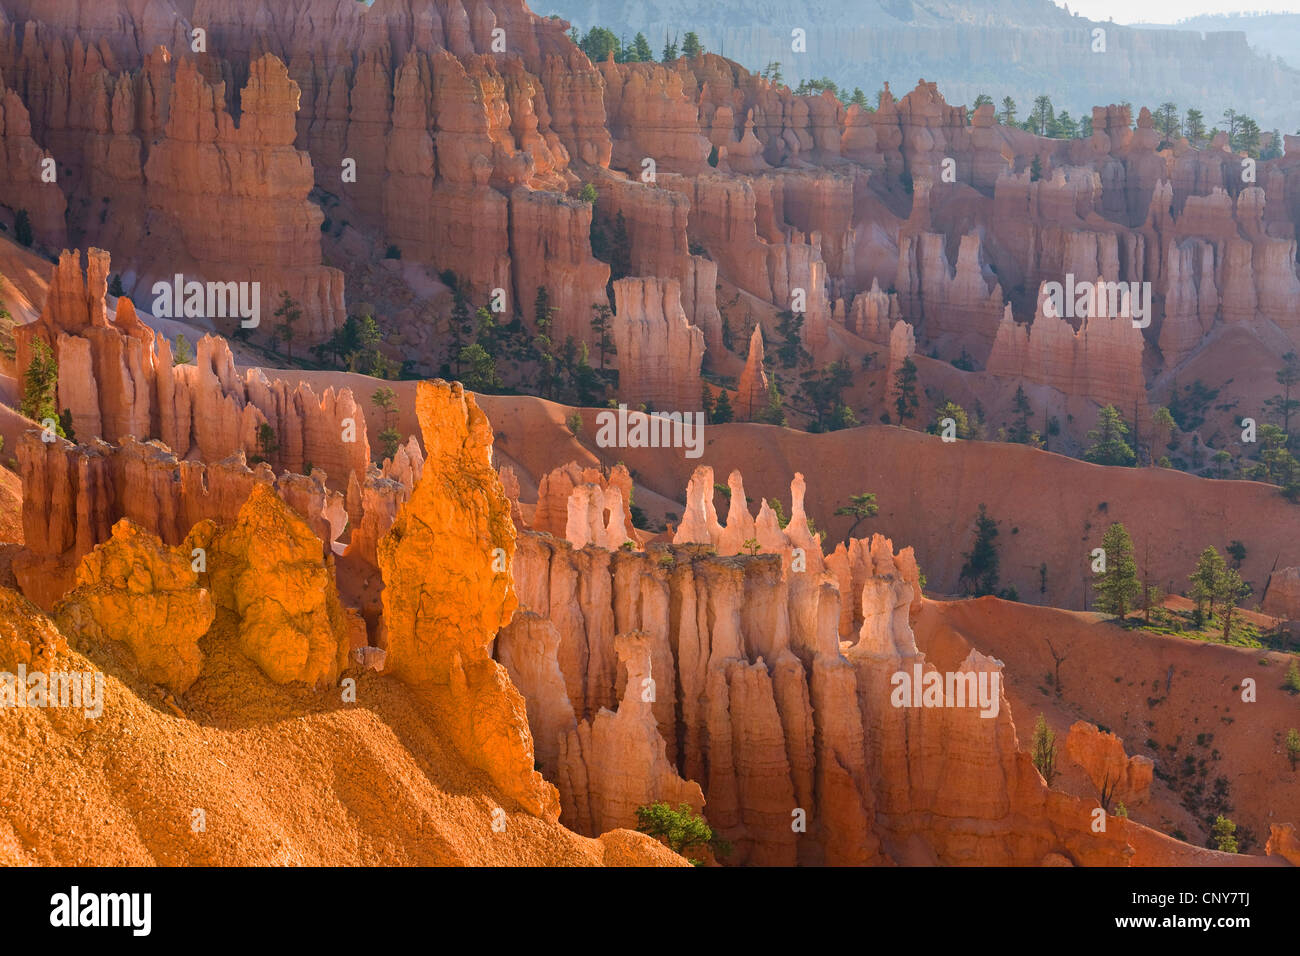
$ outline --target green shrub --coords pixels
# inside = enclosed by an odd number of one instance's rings
[[[716,836],[705,820],[695,814],[689,804],[681,803],[676,810],[663,801],[636,808],[638,831],[645,833],[663,843],[675,852],[686,857],[693,865],[700,866],[704,861],[687,856],[687,851],[696,848],[710,847],[720,856],[730,851],[730,845]]]

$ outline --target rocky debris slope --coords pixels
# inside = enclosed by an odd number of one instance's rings
[[[220,615],[205,641],[217,657],[183,695],[162,698],[99,637],[68,635],[82,647],[74,652],[56,625],[15,592],[0,586],[0,671],[17,672],[17,667],[103,679],[97,706],[8,709],[5,752],[0,757],[0,790],[11,796],[0,803],[0,859],[5,865],[208,866],[343,865],[533,865],[686,866],[684,859],[643,834],[618,829],[591,840],[515,809],[483,774],[468,766],[429,725],[423,701],[399,681],[359,672],[354,702],[301,685],[270,685],[237,650],[230,619]],[[118,609],[144,609],[143,597],[117,591]],[[136,583],[142,580],[144,550],[134,547]]]

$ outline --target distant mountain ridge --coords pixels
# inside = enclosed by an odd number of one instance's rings
[[[919,78],[936,81],[948,102],[971,104],[979,93],[1014,97],[1024,118],[1038,94],[1050,95],[1057,110],[1066,109],[1077,116],[1095,106],[1128,101],[1136,108],[1172,100],[1183,110],[1194,105],[1212,123],[1229,107],[1253,116],[1263,128],[1293,132],[1300,127],[1300,70],[1276,59],[1272,49],[1253,39],[1242,18],[1215,19],[1241,28],[1202,33],[1190,26],[1127,26],[1079,17],[1046,0],[864,0],[782,0],[718,0],[707,5],[679,0],[535,0],[537,13],[558,15],[583,30],[599,24],[628,39],[643,31],[657,54],[666,37],[694,30],[706,47],[758,71],[771,61],[780,62],[786,83],[827,76],[849,91],[857,85],[871,96],[887,80],[896,91],[911,89]],[[791,51],[791,31],[806,30],[807,53]],[[1106,53],[1092,52],[1092,30],[1105,29]]]
[[[1261,52],[1282,58],[1288,65],[1300,68],[1300,13],[1262,13],[1258,14],[1235,14],[1204,15],[1186,19],[1173,24],[1134,24],[1135,27],[1146,29],[1166,29],[1208,32],[1229,31],[1244,32],[1250,45]]]

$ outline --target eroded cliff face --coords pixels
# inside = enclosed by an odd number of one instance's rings
[[[1144,408],[1146,391],[1142,365],[1143,335],[1133,322],[1131,309],[1123,301],[1117,315],[1102,314],[1084,317],[1077,332],[1067,319],[1055,315],[1047,305],[1046,296],[1040,291],[1039,307],[1031,325],[1018,324],[1008,311],[1002,317],[988,362],[988,372],[1020,381],[1053,386],[1067,395],[1085,395],[1098,402],[1127,410]]]
[[[551,293],[555,341],[594,344],[590,309],[609,302],[608,279],[678,285],[677,306],[638,307],[663,294],[627,296],[631,323],[658,311],[703,333],[704,353],[685,337],[651,349],[639,334],[617,364],[636,394],[699,392],[700,367],[731,378],[741,372],[743,342],[729,347],[719,289],[770,337],[784,309],[803,314],[800,342],[817,364],[864,359],[906,320],[922,353],[974,363],[970,388],[989,404],[1008,368],[1029,367],[1051,407],[1085,408],[1158,387],[1159,375],[1193,360],[1220,325],[1241,325],[1267,349],[1300,336],[1290,305],[1300,290],[1294,258],[1296,155],[1260,163],[1249,179],[1223,139],[1198,148],[1161,139],[1150,112],[1099,105],[1090,138],[1050,140],[998,124],[992,106],[969,112],[924,80],[899,97],[887,88],[870,114],[827,95],[801,96],[712,53],[667,64],[591,62],[568,40],[562,21],[536,16],[521,1],[341,4],[319,0],[272,11],[254,0],[171,4],[114,8],[135,30],[114,38],[109,18],[31,7],[0,23],[0,67],[8,84],[1,152],[15,182],[30,182],[45,155],[58,159],[60,181],[35,189],[31,213],[42,241],[61,242],[59,221],[68,207],[71,239],[132,256],[122,280],[139,301],[153,279],[193,270],[207,280],[262,280],[265,316],[287,290],[304,306],[299,342],[319,342],[345,315],[341,274],[322,265],[322,254],[338,255],[365,294],[387,295],[398,344],[435,366],[443,344],[411,302],[429,292],[409,271],[451,271],[476,302],[499,293],[508,313],[530,324],[541,284]],[[1094,327],[1078,348],[1045,331],[1020,343],[1004,342],[1006,308],[1021,327],[1033,325],[1039,286],[1067,277],[1151,284],[1153,313],[1139,340],[1119,346]],[[1124,380],[1109,387],[1064,352],[1082,348]],[[187,41],[196,26],[208,31],[209,51],[195,56]],[[402,265],[371,274],[389,245],[401,252]],[[585,182],[598,188],[595,206],[577,199]],[[324,254],[319,227],[332,220]],[[618,228],[627,242],[609,249]]]
[[[614,282],[616,309],[612,331],[620,365],[619,400],[634,409],[643,404],[655,410],[696,411],[701,401],[699,374],[705,351],[704,335],[699,328],[690,324],[682,307],[680,285],[676,279],[630,278]]]
[[[885,349],[888,378],[915,352],[974,352],[976,371],[1128,410],[1145,405],[1148,373],[1192,359],[1219,325],[1295,338],[1295,148],[1245,189],[1225,145],[1159,147],[1150,115],[1100,107],[1089,139],[1052,142],[996,125],[989,107],[969,118],[928,82],[870,114],[826,96],[800,97],[712,54],[671,65],[592,63],[519,0],[268,5],[250,0],[198,0],[184,17],[167,4],[107,3],[67,24],[0,22],[0,163],[31,202],[38,241],[57,243],[70,196],[72,236],[131,254],[123,281],[134,290],[181,257],[207,278],[263,279],[265,316],[281,288],[306,305],[305,341],[323,339],[344,315],[340,274],[322,266],[320,189],[368,232],[358,246],[396,244],[408,265],[452,269],[474,295],[505,289],[511,312],[530,316],[540,284],[551,288],[557,338],[586,339],[612,270],[592,256],[591,227],[627,230],[627,275],[613,284],[621,398],[674,411],[698,408],[701,368],[737,375],[739,416],[752,418],[767,397],[762,345],[780,311],[802,306],[801,344],[819,364]],[[349,524],[348,556],[383,572],[385,671],[410,685],[466,761],[525,812],[594,834],[631,823],[636,805],[658,798],[700,807],[745,862],[1114,863],[1151,849],[1135,825],[1114,821],[1108,836],[1091,832],[1091,805],[1046,789],[1023,754],[1005,696],[991,718],[964,708],[896,708],[890,700],[894,674],[932,671],[911,627],[921,599],[915,558],[883,538],[849,541],[826,556],[805,515],[800,476],[786,527],[767,504],[751,515],[738,472],[721,521],[708,469],[693,477],[672,546],[635,547],[629,473],[552,472],[528,516],[492,471],[490,425],[460,386],[422,384],[417,403],[428,458],[413,441],[376,469],[356,398],[239,370],[224,340],[203,337],[195,364],[180,366],[126,298],[109,308],[107,253],[62,256],[42,318],[17,336],[21,365],[40,336],[60,360],[59,406],[70,411],[82,446],[30,433],[20,441],[26,546],[13,565],[25,592],[85,639],[129,648],[143,678],[182,694],[202,673],[205,599],[243,655],[274,683],[331,684],[367,635],[335,593],[333,557]],[[1144,332],[1123,311],[1074,323],[1045,313],[1034,290],[1065,276],[1154,284],[1156,321]],[[1110,741],[1077,734],[1075,752],[1094,781],[1119,773],[1136,799],[1145,772]],[[726,347],[718,289],[754,321],[747,362]],[[972,651],[956,675],[990,683],[1001,665]],[[32,165],[57,157],[64,193],[36,187]],[[185,43],[195,23],[210,30],[211,53],[192,58]],[[584,180],[599,186],[595,208],[575,197]],[[201,608],[194,620],[174,621],[184,601]],[[208,572],[193,571],[195,548],[212,560]]]
[[[77,564],[125,516],[174,545],[201,519],[233,520],[255,485],[255,471],[261,471],[322,541],[333,544],[351,519],[359,553],[373,566],[375,545],[418,475],[420,448],[409,444],[380,470],[371,465],[365,418],[349,389],[316,391],[308,384],[269,379],[261,369],[238,370],[228,343],[213,335],[199,339],[195,363],[175,365],[170,342],[139,320],[129,298],[120,298],[111,313],[106,293],[109,254],[92,248],[83,274],[80,254],[65,251],[53,273],[46,304],[38,320],[14,330],[20,368],[30,363],[37,339],[49,345],[59,368],[57,406],[69,412],[79,446],[39,431],[22,437],[16,450],[27,493],[23,501],[26,550],[15,563],[21,585],[28,596],[47,609],[69,586]],[[343,493],[355,483],[357,494],[350,500]]]
[[[1120,827],[1093,834],[1089,803],[1048,789],[1020,746],[1008,703],[1000,691],[1001,663],[974,652],[957,669],[960,680],[993,687],[996,712],[985,718],[975,707],[898,707],[892,701],[896,674],[934,671],[918,648],[908,619],[921,600],[915,559],[879,536],[825,556],[803,513],[803,478],[794,482],[790,520],[783,529],[766,501],[756,517],[747,510],[740,474],[731,474],[729,514],[721,522],[713,505],[713,470],[699,467],[688,488],[686,509],[672,546],[615,550],[523,532],[513,559],[514,577],[526,622],[503,630],[496,653],[520,676],[545,773],[559,783],[564,821],[586,833],[625,820],[636,801],[691,799],[688,786],[699,785],[707,820],[736,847],[727,862],[768,864],[969,863],[1034,864],[1058,857],[1077,864],[1124,863],[1134,854]],[[842,594],[853,594],[853,611],[842,616]]]
[[[272,10],[253,0],[175,5],[166,0],[144,10],[120,9],[116,16],[137,26],[131,37],[109,37],[106,25],[39,8],[0,25],[0,71],[16,79],[34,117],[29,135],[17,102],[3,141],[22,178],[36,175],[40,144],[46,143],[70,172],[64,190],[107,214],[77,223],[78,234],[142,261],[124,277],[130,292],[187,269],[219,281],[262,280],[267,316],[285,290],[304,308],[297,341],[318,343],[344,320],[342,273],[321,266],[321,210],[306,198],[314,185],[345,206],[340,216],[374,231],[380,252],[391,243],[411,258],[454,270],[477,296],[504,289],[512,311],[530,312],[538,284],[551,285],[559,311],[558,332],[588,339],[587,313],[602,298],[609,267],[591,257],[589,207],[560,195],[578,180],[569,165],[607,166],[611,150],[600,72],[566,38],[563,25],[530,12],[521,0],[437,5],[400,0],[369,5],[319,3]],[[43,237],[61,242],[54,219],[59,186],[38,209]],[[194,29],[203,29],[207,51],[194,56],[191,42]]]
[[[163,140],[151,149],[144,170],[148,223],[178,245],[158,254],[146,277],[166,279],[190,265],[208,281],[260,283],[262,312],[268,324],[283,292],[300,304],[303,319],[295,330],[298,341],[306,345],[324,341],[345,319],[342,272],[321,266],[321,210],[307,199],[313,183],[311,157],[294,147],[300,90],[282,61],[269,53],[253,62],[240,95],[241,110],[237,124],[226,106],[224,85],[211,86],[191,59],[177,62]],[[223,333],[235,326],[217,322]]]
[[[15,91],[7,88],[0,78],[0,203],[12,209],[25,209],[29,214],[33,235],[39,242],[58,247],[66,242],[66,198],[54,182],[42,182],[42,177],[56,162],[53,156],[32,140],[30,118],[21,96]]]
[[[1065,741],[1065,752],[1069,759],[1081,766],[1099,793],[1130,806],[1138,805],[1148,798],[1154,775],[1154,761],[1142,755],[1127,756],[1122,740],[1116,736],[1084,721],[1076,721],[1070,728]]]
[[[158,439],[182,457],[214,462],[238,453],[268,457],[275,466],[300,473],[308,462],[321,467],[343,488],[351,474],[366,475],[370,452],[365,421],[349,389],[328,389],[320,396],[307,384],[290,385],[256,368],[239,371],[227,341],[211,335],[199,339],[193,364],[175,365],[170,341],[141,322],[130,299],[119,298],[111,318],[107,302],[108,253],[91,248],[83,275],[80,253],[64,250],[54,271],[46,304],[37,322],[15,329],[18,366],[24,369],[30,363],[36,338],[49,345],[59,366],[57,404],[71,414],[75,433],[84,442],[99,438],[116,445],[131,437],[143,441]],[[270,426],[276,439],[271,450],[259,439],[259,427]]]
[[[15,796],[0,805],[0,827],[27,836],[0,844],[0,859],[7,865],[384,865],[687,866],[684,860],[644,834],[614,829],[592,840],[518,810],[457,755],[427,719],[419,694],[381,675],[352,672],[358,691],[350,703],[303,684],[273,685],[239,649],[234,617],[221,610],[210,628],[211,604],[203,615],[187,553],[179,556],[124,521],[116,539],[86,563],[87,579],[53,621],[13,591],[0,586],[0,671],[36,670],[95,678],[97,689],[77,706],[56,711],[32,706],[8,710],[6,744],[13,758],[0,765],[0,784]],[[205,627],[199,676],[183,693],[170,678],[188,682],[193,658],[179,653]],[[192,830],[195,808],[205,809],[204,829]],[[243,575],[240,582],[256,588],[263,576]]]

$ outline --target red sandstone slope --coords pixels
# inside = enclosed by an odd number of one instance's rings
[[[1229,784],[1231,809],[1226,815],[1250,830],[1254,842],[1249,852],[1262,853],[1272,824],[1300,818],[1300,792],[1282,742],[1288,729],[1300,721],[1295,698],[1281,687],[1290,655],[1124,631],[1093,615],[982,598],[976,601],[928,602],[917,624],[918,642],[943,668],[956,665],[971,646],[1004,661],[1008,692],[1020,722],[1030,726],[1037,712],[1045,712],[1064,746],[1065,732],[1072,720],[1083,719],[1106,727],[1123,738],[1127,752],[1153,757],[1158,773],[1151,806],[1132,808],[1132,817],[1167,833],[1178,828],[1199,844],[1208,836],[1204,813],[1190,814],[1182,802],[1194,789],[1200,772],[1184,773],[1185,762],[1206,762],[1205,797],[1212,795],[1215,778],[1224,777]],[[1062,693],[1059,698],[1046,676],[1057,672],[1052,650],[1066,658],[1060,668]],[[1243,703],[1241,686],[1247,677],[1256,681],[1257,701]],[[1096,788],[1082,788],[1095,798]]]

